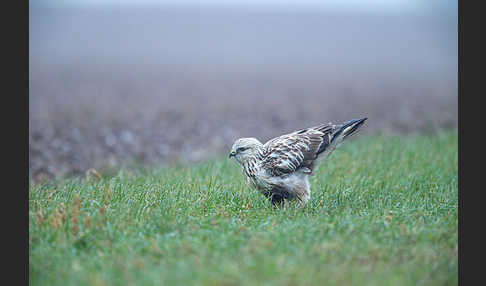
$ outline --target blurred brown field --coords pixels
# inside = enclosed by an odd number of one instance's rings
[[[412,132],[433,132],[441,128],[457,128],[457,15],[444,13],[414,14],[366,14],[305,11],[265,11],[186,8],[115,8],[56,8],[30,5],[29,88],[29,174],[32,179],[62,175],[84,174],[89,168],[104,169],[117,168],[136,162],[148,165],[158,165],[176,161],[197,162],[215,154],[226,154],[235,139],[242,136],[255,137],[263,141],[286,132],[328,122],[338,122],[365,116],[369,119],[361,134],[380,132],[408,134]]]

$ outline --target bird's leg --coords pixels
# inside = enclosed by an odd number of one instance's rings
[[[275,206],[280,206],[284,200],[284,197],[278,193],[269,191],[263,193],[264,196],[271,200],[272,204]]]
[[[280,206],[284,201],[284,197],[278,194],[273,194],[271,198],[272,204],[276,206]]]

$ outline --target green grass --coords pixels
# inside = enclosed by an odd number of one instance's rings
[[[263,196],[246,185],[241,171],[236,163],[226,158],[214,158],[208,162],[190,167],[176,166],[148,170],[122,171],[114,175],[90,180],[73,179],[40,185],[31,185],[29,191],[29,277],[31,285],[458,285],[458,139],[456,130],[431,135],[391,136],[357,136],[338,149],[319,168],[311,180],[312,198],[304,209],[293,204],[281,209],[274,208]]]

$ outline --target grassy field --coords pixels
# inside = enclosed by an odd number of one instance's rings
[[[281,209],[274,207],[260,194],[245,185],[243,175],[236,163],[226,158],[217,158],[192,167],[174,166],[148,170],[122,171],[114,175],[66,180],[40,185],[31,185],[29,191],[29,272],[31,285],[458,285],[458,141],[457,130],[430,135],[410,135],[406,137],[383,135],[357,136],[335,151],[311,179],[312,198],[304,209],[291,204]]]

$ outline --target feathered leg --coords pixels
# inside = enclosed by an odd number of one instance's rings
[[[284,201],[284,197],[281,195],[277,193],[269,192],[264,192],[263,194],[267,199],[271,200],[272,204],[278,206]]]

